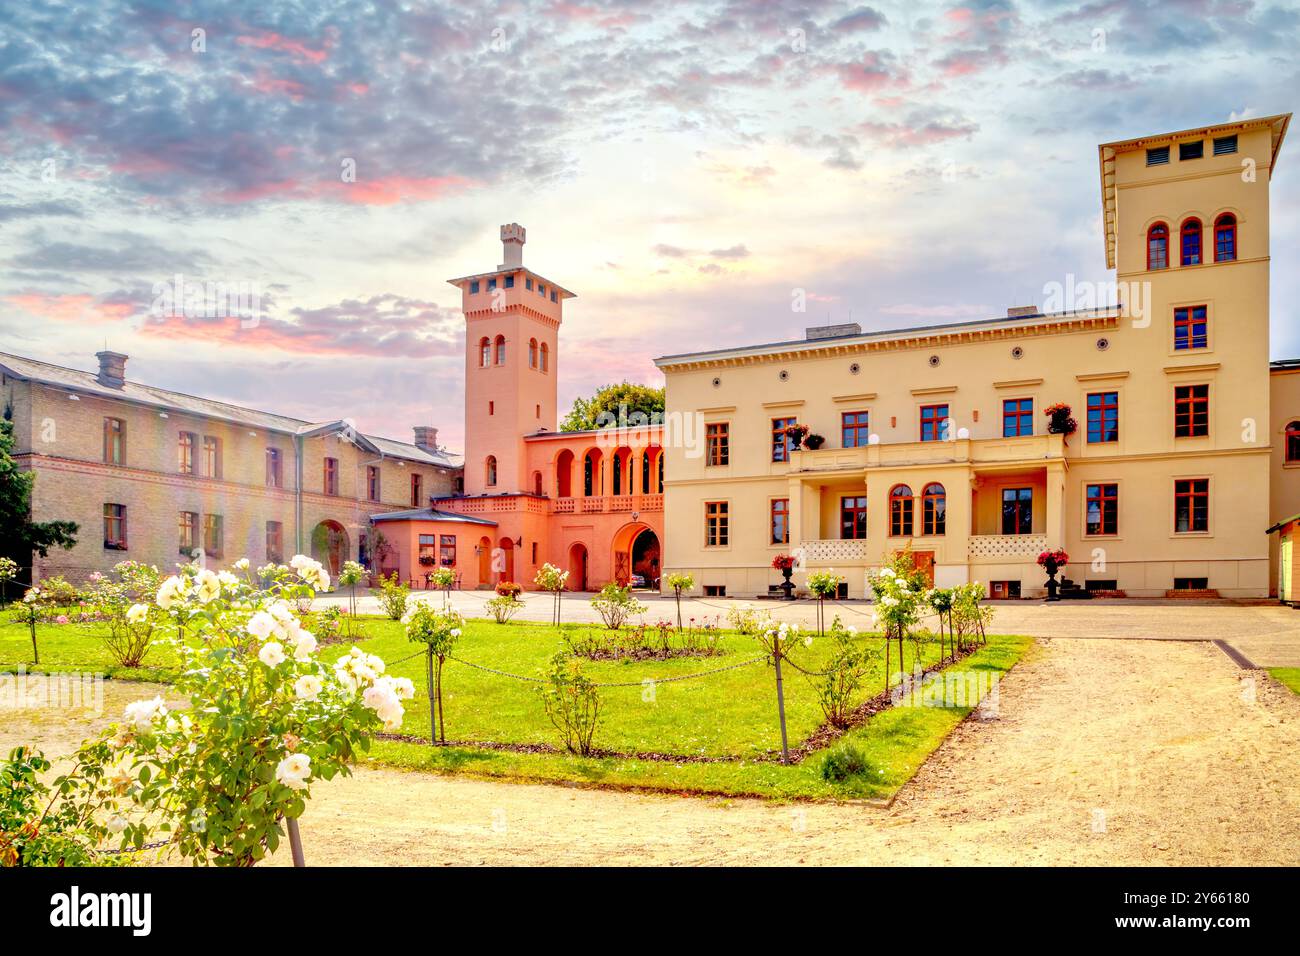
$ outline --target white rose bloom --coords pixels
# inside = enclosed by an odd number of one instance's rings
[[[297,571],[301,571],[302,568],[314,563],[311,558],[301,554],[295,554],[289,563],[290,567]]]
[[[311,701],[316,700],[322,689],[322,681],[314,675],[307,674],[298,678],[294,685],[295,694],[299,699]]]
[[[283,647],[280,643],[272,641],[263,645],[258,656],[261,662],[272,668],[276,667],[286,659]]]
[[[125,830],[128,824],[126,818],[120,815],[114,815],[107,820],[106,826],[110,833],[119,834]]]
[[[383,674],[386,666],[384,661],[380,657],[373,655],[367,656],[367,666],[377,674]]]
[[[146,731],[150,729],[154,720],[165,717],[168,712],[161,696],[156,696],[151,699],[138,701],[128,704],[124,709],[124,716],[137,730]]]
[[[399,700],[408,700],[412,698],[414,694],[414,685],[410,678],[403,677],[393,678],[393,688]]]
[[[300,662],[304,662],[310,659],[311,654],[317,649],[317,641],[313,634],[304,630],[300,630],[295,639],[295,650],[294,655],[296,660]]]
[[[457,638],[461,637],[462,631],[460,628],[453,628],[450,632],[450,636]]]
[[[188,585],[180,576],[173,576],[168,578],[160,585],[156,599],[158,606],[165,610],[169,610],[184,598],[188,590]]]
[[[137,624],[142,622],[147,618],[148,608],[146,605],[137,603],[132,605],[129,609],[126,616],[128,621],[133,624]]]
[[[223,570],[217,574],[219,582],[225,587],[233,587],[239,583],[238,577],[229,571]]]
[[[280,761],[276,769],[276,777],[277,781],[293,790],[303,790],[306,785],[306,779],[311,773],[309,756],[299,753],[294,753]]]
[[[277,600],[267,609],[268,613],[277,620],[282,621],[288,621],[293,619],[293,611],[289,604],[283,600]]]
[[[267,639],[275,628],[277,622],[273,616],[265,611],[257,611],[249,620],[246,626],[246,630],[259,640],[263,641]]]
[[[248,558],[242,558],[233,564],[233,568],[237,571],[243,572],[248,570],[250,566],[250,562]]]
[[[220,596],[221,585],[217,575],[206,569],[199,572],[195,586],[195,595],[200,602],[206,604]]]

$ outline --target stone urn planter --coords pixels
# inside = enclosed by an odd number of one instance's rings
[[[1056,549],[1042,552],[1038,557],[1037,562],[1048,575],[1046,586],[1048,594],[1046,600],[1050,602],[1056,602],[1060,600],[1059,591],[1059,583],[1056,579],[1056,574],[1069,563],[1069,556],[1064,550]]]
[[[795,558],[791,555],[778,555],[773,559],[772,567],[782,573],[784,580],[780,586],[784,594],[784,600],[794,600],[792,576],[795,563]]]

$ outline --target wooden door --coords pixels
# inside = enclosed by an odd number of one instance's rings
[[[934,574],[935,552],[931,551],[918,551],[913,553],[914,563],[915,567],[924,574],[928,587],[934,587]]]

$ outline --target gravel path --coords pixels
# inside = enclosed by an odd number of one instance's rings
[[[1040,642],[1001,684],[998,719],[965,722],[927,763],[888,810],[855,805],[774,805],[752,800],[709,800],[481,781],[368,767],[319,787],[301,823],[309,864],[411,865],[692,864],[1297,864],[1300,846],[1300,700],[1259,672],[1241,671],[1210,644],[1165,641],[1056,640]],[[66,753],[95,720],[0,709],[0,749],[34,741],[51,753]],[[154,693],[152,686],[105,683],[105,717],[114,719],[126,701]],[[287,848],[271,862],[288,865]]]

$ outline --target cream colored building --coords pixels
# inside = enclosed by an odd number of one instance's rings
[[[1286,423],[1300,420],[1298,369],[1269,361],[1269,184],[1290,114],[1105,144],[1099,154],[1107,263],[1117,273],[1113,290],[1097,290],[1063,277],[1059,309],[1022,308],[986,321],[865,334],[855,326],[811,330],[800,340],[662,357],[656,363],[666,376],[668,416],[694,416],[709,435],[701,456],[675,442],[667,448],[665,572],[689,571],[706,594],[763,595],[781,579],[770,560],[787,551],[802,557],[802,569],[833,568],[844,575],[849,596],[865,595],[865,571],[909,545],[940,586],[978,579],[999,596],[1042,595],[1045,576],[1034,561],[1045,548],[1065,548],[1072,560],[1065,575],[1081,586],[1145,597],[1208,588],[1226,597],[1264,596],[1275,586],[1266,529],[1277,518],[1300,512],[1300,490],[1286,452]],[[799,422],[826,439],[816,450],[791,451],[775,428]],[[1079,429],[1069,436],[1048,432],[1047,406],[1069,404]]]

